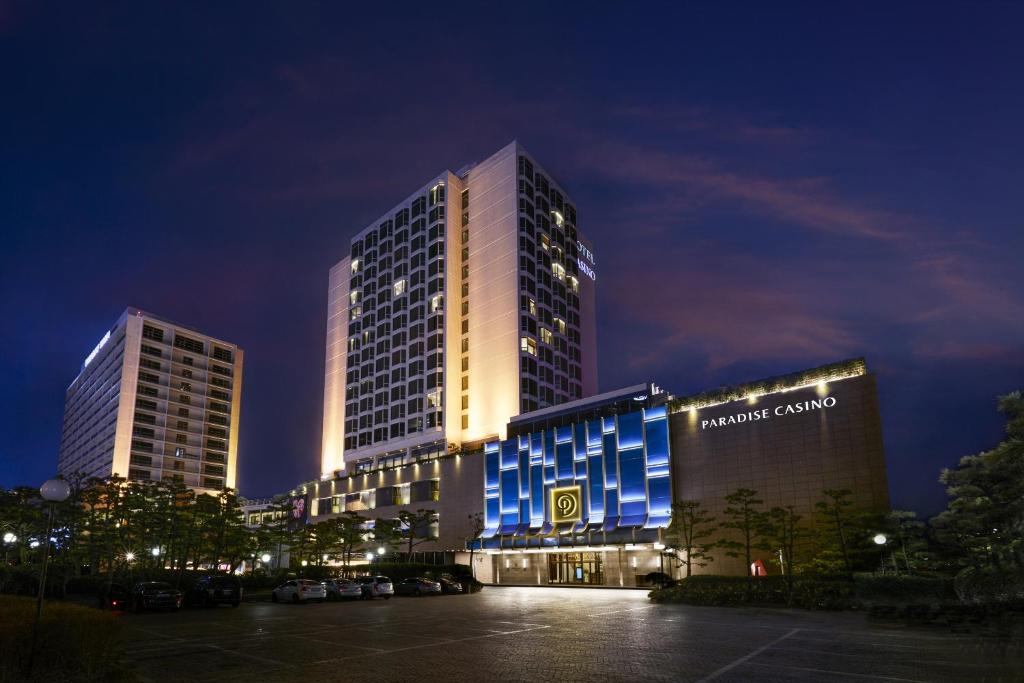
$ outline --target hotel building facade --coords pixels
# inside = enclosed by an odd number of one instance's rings
[[[135,480],[175,481],[197,490],[216,490],[235,487],[244,352],[237,345],[222,341],[141,310],[128,307],[83,362],[79,374],[67,389],[57,473],[69,477],[79,475],[104,478],[116,475]]]
[[[330,270],[321,474],[324,479],[418,462],[428,464],[442,455],[505,436],[506,423],[515,415],[590,396],[596,392],[595,259],[591,245],[579,229],[576,206],[562,187],[515,141],[483,161],[456,172],[444,171],[353,237],[348,254]]]

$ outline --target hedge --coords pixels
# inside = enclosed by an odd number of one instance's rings
[[[35,600],[24,597],[0,596],[0,683],[20,681],[76,681],[89,682],[134,680],[121,662],[119,638],[122,622],[110,613],[69,603],[49,602],[45,605],[38,640],[39,651],[36,656],[31,677],[27,675],[28,663],[36,606]]]
[[[791,594],[786,577],[778,576],[752,578],[729,576],[701,575],[681,580],[674,586],[652,591],[649,596],[653,601],[715,606],[764,606],[795,607],[813,610],[859,609],[876,605],[936,605],[957,604],[957,598],[950,579],[926,577],[858,575],[852,580],[847,577],[811,576],[794,577]]]

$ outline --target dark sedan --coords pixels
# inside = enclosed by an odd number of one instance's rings
[[[167,608],[176,610],[180,609],[184,601],[184,594],[169,583],[156,581],[138,582],[132,590],[130,598],[131,609],[137,612],[146,609],[162,609]]]
[[[400,595],[412,595],[417,596],[429,594],[441,594],[441,584],[423,577],[406,578],[396,585],[396,593]]]
[[[241,583],[238,577],[229,575],[207,575],[199,578],[195,585],[188,592],[188,604],[210,607],[220,604],[228,604],[234,607],[238,607],[243,595]]]
[[[459,594],[463,593],[463,587],[461,583],[451,578],[446,577],[442,577],[438,580],[441,585],[442,594]]]

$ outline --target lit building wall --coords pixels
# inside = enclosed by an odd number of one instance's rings
[[[350,299],[349,283],[352,273],[350,257],[346,257],[330,269],[329,279],[325,371],[323,430],[321,465],[321,477],[327,477],[344,468],[344,438],[346,383],[346,360],[349,342],[348,331],[348,314],[350,304],[358,303]]]
[[[472,442],[488,438],[503,437],[509,418],[519,413],[520,383],[518,316],[519,299],[517,206],[516,199],[516,146],[510,145],[471,169],[465,182],[469,200],[468,247],[469,258],[467,283],[469,292],[468,333],[468,391],[462,392],[468,399],[468,427],[461,432],[462,440]]]
[[[575,400],[596,390],[596,353],[593,278],[581,276],[581,267],[593,275],[594,253],[576,226],[577,210],[563,190],[515,141],[483,161],[457,173],[443,172],[358,233],[350,242],[348,300],[339,299],[341,270],[331,270],[321,477],[340,470],[364,471],[403,455],[410,462],[506,435],[507,420],[519,413]],[[346,338],[343,360],[336,344]],[[339,383],[344,374],[344,400]]]
[[[136,480],[177,481],[198,490],[233,488],[237,480],[238,437],[244,353],[239,347],[131,307],[127,309],[83,363],[82,370],[67,390],[58,471],[65,476],[84,475],[104,478],[117,475]]]
[[[539,547],[556,546],[565,541],[572,544],[606,543],[608,533],[640,529],[655,530],[667,526],[670,514],[671,496],[667,408],[665,405],[555,428],[485,445],[484,539],[507,536],[517,537],[512,547]],[[552,504],[563,489],[577,492],[580,511],[577,521],[560,524]],[[553,532],[572,535],[565,538]],[[660,538],[656,532],[649,540]]]

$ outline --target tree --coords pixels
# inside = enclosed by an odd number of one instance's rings
[[[394,547],[404,539],[401,520],[393,519],[378,518],[374,522],[372,533],[373,540],[380,545]]]
[[[366,526],[367,520],[354,511],[345,511],[338,516],[321,523],[330,525],[333,540],[343,564],[346,574],[349,570],[352,556],[360,547],[364,543],[368,533]]]
[[[707,540],[717,531],[715,520],[703,507],[701,502],[692,500],[682,500],[672,505],[670,523],[666,531],[666,540],[668,546],[685,554],[684,564],[686,568],[686,577],[691,577],[693,564],[703,567],[713,560],[710,551],[716,544]]]
[[[916,513],[912,511],[893,510],[886,516],[885,523],[886,531],[893,543],[895,549],[892,554],[893,567],[899,572],[899,561],[902,560],[904,570],[909,573],[916,569],[927,553],[928,545],[925,534],[925,524],[916,518]]]
[[[727,538],[718,543],[726,549],[726,555],[733,557],[745,557],[747,578],[753,577],[752,560],[752,550],[763,547],[761,538],[765,525],[765,513],[758,507],[764,504],[762,499],[757,498],[758,491],[741,487],[724,498],[728,504],[724,511],[727,521],[720,526],[737,531],[741,539]]]
[[[472,536],[470,544],[470,564],[472,577],[475,578],[474,552],[475,552],[476,542],[480,537],[485,528],[483,518],[482,512],[477,512],[468,515]]]
[[[794,506],[790,505],[785,507],[773,507],[767,513],[765,530],[766,540],[773,548],[778,548],[780,556],[780,566],[783,573],[786,577],[788,594],[792,596],[794,579],[797,562],[797,550],[801,541],[807,536],[807,532],[800,524],[802,516],[796,513]]]
[[[1010,570],[1024,573],[1024,399],[1018,391],[999,398],[999,409],[1007,416],[1006,439],[991,450],[961,459],[957,467],[943,470],[940,477],[950,498],[946,510],[932,520],[937,539],[959,559],[960,564],[979,568],[991,568],[997,571]]]
[[[437,519],[437,511],[420,508],[414,512],[406,510],[399,511],[399,520],[401,524],[401,529],[404,539],[407,544],[407,561],[411,561],[412,552],[415,546],[436,537],[431,536],[431,526]]]
[[[816,503],[815,505],[822,523],[831,528],[841,556],[846,573],[852,576],[853,568],[850,556],[849,537],[854,521],[852,508],[853,504],[849,499],[853,492],[848,489],[827,489],[822,492],[825,499]]]

